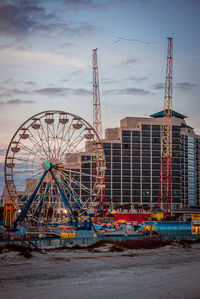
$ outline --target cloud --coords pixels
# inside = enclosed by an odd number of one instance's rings
[[[41,95],[48,96],[67,96],[71,95],[86,96],[91,95],[91,91],[89,91],[85,89],[74,89],[68,88],[59,87],[55,88],[45,88],[33,91],[33,92],[37,93]]]
[[[133,81],[137,83],[141,83],[147,80],[149,78],[145,77],[138,77],[132,76],[126,79],[132,81]]]
[[[34,6],[25,6],[21,3],[23,2],[14,3],[16,2],[12,3],[1,2],[0,5],[0,32],[5,35],[15,37],[23,37],[28,35],[33,29],[37,24],[37,23],[34,18],[30,17],[36,14],[44,14],[44,9],[40,7]]]
[[[120,82],[118,80],[107,78],[103,78],[102,80],[104,84],[115,84],[115,83],[119,84]]]
[[[88,36],[93,33],[97,31],[97,26],[88,23],[83,21],[67,21],[62,19],[58,13],[54,11],[50,11],[51,7],[46,5],[45,2],[41,2],[39,7],[37,4],[38,1],[32,1],[15,1],[7,3],[3,1],[0,2],[0,32],[2,35],[16,39],[23,39],[27,38],[31,34],[48,34],[48,36],[54,36],[59,34],[76,35],[80,37],[86,35]],[[74,6],[75,2],[78,5],[84,5],[83,1],[72,1],[71,6]],[[85,1],[89,4],[90,1]],[[42,4],[47,6],[42,6]]]
[[[178,89],[182,91],[187,91],[192,89],[198,86],[198,85],[193,83],[187,82],[179,82],[181,83],[177,83],[174,87],[176,89]],[[153,85],[153,88],[157,90],[164,90],[165,88],[165,84],[163,83],[157,83]]]
[[[28,104],[32,104],[36,102],[32,100],[27,100],[13,99],[15,100],[1,101],[0,100],[0,105],[13,105]]]
[[[124,42],[122,41],[127,42],[127,41],[129,42],[133,42],[143,44],[149,45],[150,44],[154,44],[158,43],[154,41],[149,42],[151,41],[146,41],[138,39],[119,37],[113,42],[115,43]]]
[[[52,37],[59,35],[71,36],[84,37],[88,37],[96,32],[98,32],[99,28],[96,25],[90,24],[84,21],[74,22],[76,21],[70,21],[66,22],[66,21],[59,20],[58,22],[52,22],[48,24],[38,24],[34,29],[36,33],[43,34],[47,34],[50,36],[54,36]]]
[[[6,97],[10,97],[20,95],[26,95],[31,93],[28,91],[16,88],[12,89],[6,89],[5,87],[1,87],[0,90],[0,97],[2,98]]]
[[[76,45],[74,43],[66,42],[68,43],[64,43],[59,46],[59,48],[66,50],[68,50],[68,49],[73,47]]]
[[[26,66],[30,64],[32,66],[34,62],[34,64],[39,63],[41,66],[41,63],[46,64],[52,66],[62,67],[67,66],[72,66],[80,68],[85,67],[85,62],[80,60],[79,56],[74,58],[73,57],[69,57],[63,54],[58,54],[46,51],[42,51],[30,50],[22,48],[17,48],[6,46],[8,47],[0,47],[0,62],[3,64],[7,63],[8,64],[17,64],[20,66],[24,65]]]
[[[105,92],[108,94],[116,94],[121,95],[119,94],[124,95],[146,95],[150,94],[149,92],[143,89],[137,88],[123,88],[125,89],[121,89],[109,90]]]
[[[99,1],[91,0],[63,0],[63,4],[68,7],[66,8],[73,9],[85,9],[83,8],[90,9],[98,9],[107,7],[108,5],[107,1],[103,0]]]
[[[198,86],[197,85],[197,84],[192,83],[188,82],[180,82],[182,83],[177,83],[175,87],[177,89],[184,91],[190,90]]]
[[[164,90],[165,86],[164,83],[157,83],[153,85],[153,88],[157,90]]]
[[[125,62],[124,60],[124,64],[131,65],[136,65],[138,63],[138,59],[134,58],[131,58],[127,59]]]

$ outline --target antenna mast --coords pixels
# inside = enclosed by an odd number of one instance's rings
[[[99,202],[98,211],[97,209],[98,216],[106,216],[107,212],[107,209],[105,183],[104,175],[106,167],[104,161],[103,156],[102,135],[102,131],[101,110],[100,100],[99,87],[99,82],[98,69],[97,52],[98,48],[92,50],[93,58],[93,126],[100,139],[100,143],[98,144],[99,140],[96,140],[98,148],[99,148],[99,154],[102,155],[102,160],[100,156],[100,165],[96,165],[98,164],[94,160],[94,171],[97,172],[97,170],[98,166],[99,166],[99,181],[96,188],[100,189],[98,199],[99,197]]]
[[[165,94],[164,102],[163,123],[162,127],[161,146],[161,152],[160,173],[159,196],[159,205],[164,206],[164,210],[167,215],[170,213],[171,216],[172,212],[172,79],[173,59],[172,61],[173,55],[173,39],[170,37],[168,37],[168,42],[167,65],[166,71]]]

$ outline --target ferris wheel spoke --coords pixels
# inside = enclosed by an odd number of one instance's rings
[[[73,119],[72,119],[66,131],[67,132],[63,131],[63,136],[62,134],[63,138],[61,140],[60,146],[59,147],[57,155],[58,153],[58,157],[61,156],[60,152],[63,146],[62,145],[62,141],[66,140],[68,143],[68,139],[66,137],[68,134],[71,128],[73,121]]]
[[[28,179],[30,180],[34,179],[44,171],[41,170],[39,171],[34,174],[32,174],[31,177],[30,175]],[[23,179],[22,177],[23,181],[15,185],[17,189],[18,188],[19,190],[19,187],[24,185],[26,181],[27,178],[23,177]]]
[[[28,163],[32,164],[32,160],[20,158],[14,157],[13,161],[18,160],[16,161],[25,162],[27,164]],[[35,161],[34,160],[34,164],[37,165],[41,165],[43,164]]]
[[[19,143],[24,151],[27,152],[31,153],[35,156],[36,156],[40,159],[44,160],[46,159],[42,156],[37,154],[39,153],[38,152],[34,152],[33,149],[32,149],[20,142]]]
[[[31,134],[32,138],[36,141],[34,142],[39,145],[45,154],[46,158],[48,157],[47,153],[44,147],[44,144],[41,139],[39,134],[39,130],[37,130],[37,135],[38,133],[39,139],[40,140],[39,142],[28,128],[28,132]]]
[[[68,150],[73,146],[77,146],[79,143],[80,145],[80,143],[84,138],[84,136],[82,136],[80,135],[85,131],[85,127],[79,134],[79,135],[75,137],[73,141],[72,142],[71,140],[73,135],[71,137],[69,141],[68,139],[69,146],[68,144],[68,148],[67,146],[66,148],[62,153],[62,154],[67,150]],[[81,139],[82,140],[78,140],[78,141],[76,140],[81,136]],[[74,130],[75,132],[75,129]],[[71,141],[71,144],[70,142]]]
[[[48,158],[50,158],[50,150],[48,140],[48,135],[46,135],[43,125],[41,119],[40,120],[40,125],[43,133],[46,141],[47,143],[48,154]],[[39,132],[38,133],[39,135]]]
[[[45,157],[43,153],[42,155],[41,148],[42,148],[36,139],[36,144],[33,139],[29,137],[28,139],[29,139],[33,146],[37,151],[38,152],[39,152],[41,156]]]
[[[41,170],[41,168],[36,168],[38,169],[26,169],[23,171],[14,171],[14,174],[21,174],[35,172],[39,170]]]
[[[76,168],[76,170],[65,168],[59,168],[57,169],[61,170],[65,172],[66,171],[70,173],[73,173],[73,175],[79,175],[80,176],[81,175],[90,177],[95,179],[95,176],[97,179],[97,174],[96,176],[92,174],[88,174],[81,171],[78,171]]]
[[[73,198],[75,202],[78,202],[78,205],[81,210],[83,203],[82,201],[76,192],[72,187],[73,186],[68,185],[66,182],[61,180],[61,182],[66,190],[67,190],[68,194]]]
[[[22,198],[21,196],[18,202],[19,204],[22,200],[23,199],[27,196],[27,195],[30,190],[32,192],[33,191],[33,187],[38,183],[41,178],[42,178],[43,174],[42,175],[42,176],[36,179],[33,183],[23,195]]]
[[[77,136],[75,140],[69,145],[68,149],[70,152],[70,148],[72,148],[72,145],[74,149],[76,147],[83,141],[84,137],[85,136],[78,135],[80,136]],[[78,138],[80,137],[81,137],[79,141]],[[83,132],[82,130],[81,134]]]
[[[56,158],[56,148],[57,148],[56,144],[57,142],[56,133],[59,126],[59,121],[57,124],[57,128],[55,129],[54,123],[53,126],[53,132],[54,146],[53,153],[54,151],[54,158]]]
[[[73,119],[72,119],[70,123],[66,132],[65,131],[64,138],[65,138],[70,135],[69,134],[69,133],[72,127]]]
[[[76,150],[76,148],[71,152],[70,153],[67,157],[67,159],[68,159],[75,154],[81,153],[85,151],[86,149],[86,145],[83,146],[83,147],[78,150]],[[65,159],[65,156],[64,156],[61,161],[61,163],[64,163]]]
[[[57,155],[57,159],[59,157],[59,153],[62,146],[62,141],[64,140],[64,136],[65,128],[66,124],[64,124],[57,136],[59,136],[61,132],[61,137],[57,138],[58,148]],[[60,139],[60,144],[59,142]]]
[[[59,153],[62,146],[62,143],[64,139],[64,135],[66,124],[63,124],[63,125],[59,132],[57,133],[56,131],[56,136],[57,144],[58,148],[56,157],[59,158]],[[61,132],[61,136],[59,136],[60,134]],[[59,126],[58,127],[59,129]]]
[[[46,139],[49,153],[49,159],[51,156],[51,150],[49,142],[49,126],[46,122],[46,134],[47,132]]]
[[[69,179],[67,180],[70,181],[76,185],[76,187],[80,188],[81,186],[81,188],[89,193],[91,192],[90,188],[89,188],[83,184],[81,183],[79,183],[81,182],[77,180],[73,177],[68,176],[70,175],[65,176]],[[61,170],[63,174],[64,173],[66,175],[63,170]]]

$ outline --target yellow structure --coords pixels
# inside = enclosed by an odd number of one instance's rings
[[[11,203],[7,203],[6,201],[4,208],[4,211],[3,220],[5,227],[12,227],[13,219],[14,215],[13,210],[13,205]]]
[[[152,214],[152,218],[156,220],[157,221],[163,221],[164,219],[164,213],[162,212],[153,212]]]
[[[61,230],[63,231],[60,233],[60,237],[63,238],[76,238],[76,232],[74,228],[66,228]]]
[[[193,214],[192,216],[192,220],[191,224],[192,234],[200,234],[200,214]]]
[[[144,228],[145,233],[146,232],[150,232],[151,228],[150,229],[150,225],[145,225]],[[152,224],[152,232],[156,232],[156,230],[154,226]]]

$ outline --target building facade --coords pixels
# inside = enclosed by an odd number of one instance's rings
[[[106,170],[105,177],[107,206],[113,209],[124,209],[129,210],[140,207],[149,207],[151,200],[155,208],[158,204],[160,169],[161,137],[163,117],[163,111],[147,117],[127,117],[121,120],[119,128],[112,128],[106,129],[103,144],[106,161]],[[173,111],[172,132],[172,199],[173,209],[184,207],[199,207],[200,203],[199,197],[200,169],[199,152],[200,154],[200,136],[196,135],[193,128],[189,127],[186,123],[185,116]]]

